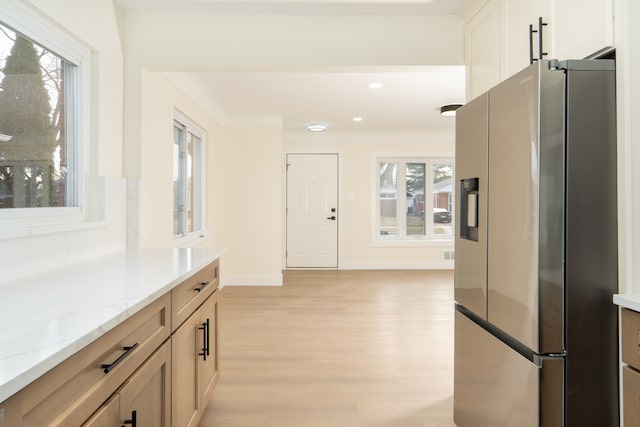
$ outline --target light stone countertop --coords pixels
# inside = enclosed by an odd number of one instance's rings
[[[219,249],[185,249],[147,249],[132,253],[120,253],[98,258],[15,281],[0,284],[0,403],[146,306],[167,292],[200,269],[220,257],[225,250]]]
[[[640,312],[640,294],[614,294],[613,299],[614,304],[616,304],[621,307],[630,309],[635,311]]]

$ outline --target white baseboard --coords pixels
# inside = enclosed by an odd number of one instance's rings
[[[360,261],[356,260],[351,260],[349,261],[342,261],[340,264],[340,269],[345,270],[428,270],[443,269],[450,270],[454,268],[454,260],[407,261],[395,260],[376,261],[364,260]]]
[[[281,273],[277,275],[228,275],[221,277],[221,288],[225,286],[283,286],[283,277]]]

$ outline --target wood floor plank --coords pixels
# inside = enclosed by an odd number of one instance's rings
[[[225,287],[221,292],[220,345],[221,378],[200,423],[200,427],[314,427],[318,426],[353,427],[455,427],[452,417],[453,373],[453,271],[332,271],[286,271],[283,287]]]

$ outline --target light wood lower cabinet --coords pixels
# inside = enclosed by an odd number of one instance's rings
[[[92,415],[163,343],[170,336],[170,312],[171,302],[170,295],[165,295],[141,310],[133,316],[51,370],[5,402],[0,404],[5,413],[5,424],[12,427],[79,426]]]
[[[168,340],[127,382],[119,391],[120,399],[120,417],[125,420],[124,424],[128,424],[126,420],[136,419],[138,427],[147,426],[167,427],[171,426],[171,340]]]
[[[218,355],[217,351],[218,305],[218,292],[216,291],[197,309],[173,335],[172,355],[174,363],[172,371],[173,385],[173,425],[194,427],[198,424],[205,407],[218,380]]]
[[[4,418],[0,417],[0,426],[21,427],[65,426],[110,427],[130,426],[175,427],[196,426],[218,380],[218,261],[216,260],[134,315],[5,401],[0,403]]]
[[[630,366],[623,367],[623,405],[624,409],[623,418],[625,427],[640,427],[640,323],[640,313],[623,308],[621,311],[622,337],[622,360]]]
[[[168,340],[151,356],[105,404],[101,406],[91,418],[82,427],[116,427],[123,424],[137,426],[149,426],[166,427],[170,426],[171,384],[171,357],[170,340]]]
[[[627,366],[623,367],[623,392],[624,414],[623,418],[625,427],[640,427],[640,372]]]

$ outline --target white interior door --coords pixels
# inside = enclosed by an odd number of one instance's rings
[[[287,154],[287,267],[312,268],[337,268],[338,224],[339,217],[337,192],[338,182],[338,154]]]

